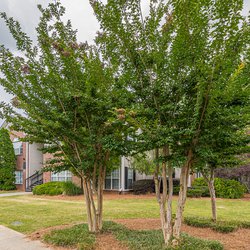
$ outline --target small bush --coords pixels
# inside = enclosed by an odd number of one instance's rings
[[[154,180],[150,179],[148,180],[141,180],[135,181],[133,184],[133,188],[132,186],[134,194],[138,194],[153,193],[155,191],[155,187]]]
[[[33,194],[38,195],[58,195],[63,194],[64,190],[64,182],[48,182],[34,187],[32,191],[33,191]]]
[[[82,193],[81,188],[80,188],[73,183],[71,182],[49,182],[37,186],[32,189],[34,195],[51,195],[51,196],[64,194],[72,196],[73,195],[78,195]]]
[[[173,193],[174,195],[178,195],[180,190],[180,187],[176,186],[177,187],[173,187]]]
[[[233,199],[242,198],[246,190],[245,186],[243,185],[239,182],[235,180],[231,180],[219,178],[215,178],[215,184],[214,182],[215,187],[216,197],[223,198],[228,198]],[[193,185],[194,186],[196,186],[203,187],[207,185],[205,180],[203,179],[205,178],[198,178],[194,180]]]
[[[202,196],[203,190],[199,188],[189,188],[187,192],[187,197],[191,197],[200,198]]]
[[[82,194],[83,193],[81,188],[74,184],[75,183],[69,182],[65,182],[64,185],[64,194],[69,196],[73,196]]]

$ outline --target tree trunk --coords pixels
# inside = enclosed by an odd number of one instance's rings
[[[207,183],[209,190],[211,202],[212,215],[212,219],[215,223],[217,220],[217,216],[216,201],[216,197],[214,183],[214,168],[212,167],[210,167],[210,175],[208,172],[204,171],[203,170],[202,174],[204,178]]]
[[[166,160],[165,158],[162,164],[162,178],[163,192],[161,196],[160,192],[159,175],[159,164],[157,164],[155,171],[154,177],[155,185],[156,197],[159,204],[160,209],[160,213],[161,225],[162,230],[165,244],[168,245],[171,243],[172,233],[172,195],[173,189],[172,172],[172,168],[168,167],[168,174],[171,173],[171,177],[169,180],[169,191],[168,193],[167,178],[167,167]],[[169,155],[169,148],[165,145],[163,148],[163,156],[165,157]],[[156,149],[156,159],[158,159],[159,155],[159,151],[160,150]],[[166,204],[167,202],[167,206],[166,208]]]
[[[173,235],[176,240],[179,241],[180,237],[181,228],[183,215],[186,199],[187,193],[187,189],[189,173],[191,163],[193,154],[191,150],[189,150],[189,151],[186,164],[182,167],[181,171],[180,182],[180,189],[178,201],[177,208],[176,216],[173,231]]]
[[[85,201],[86,205],[87,217],[88,224],[88,228],[90,232],[93,232],[94,228],[93,225],[93,221],[91,207],[91,203],[90,199],[89,194],[87,183],[85,178],[83,178],[83,185]]]
[[[212,219],[215,223],[217,220],[217,216],[216,201],[216,197],[214,183],[214,168],[211,168],[210,173],[210,178],[208,180],[208,186],[210,194],[211,201],[212,215]]]
[[[173,179],[172,174],[173,170],[171,165],[169,163],[168,170],[168,181],[169,179],[168,185],[169,183],[168,189],[168,193],[167,210],[167,221],[166,219],[167,227],[167,241],[170,242],[170,239],[171,241],[173,235],[172,220],[172,205],[173,187]]]
[[[216,198],[214,185],[214,181],[210,181],[209,184],[209,190],[211,199],[212,215],[212,219],[215,223],[217,221],[217,217],[216,204]]]

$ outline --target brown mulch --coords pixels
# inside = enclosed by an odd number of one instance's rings
[[[224,246],[225,250],[250,250],[250,229],[239,229],[234,232],[226,234],[213,231],[212,229],[206,228],[197,228],[186,225],[182,225],[182,230],[192,236],[193,236],[205,239],[213,240],[217,240],[221,242]],[[146,230],[159,229],[161,228],[159,219],[120,219],[114,221],[121,224],[122,224],[131,229],[136,230]]]
[[[225,234],[213,231],[212,229],[206,228],[197,228],[189,226],[184,224],[182,227],[183,232],[187,233],[192,236],[205,239],[213,240],[217,240],[221,242],[224,246],[225,250],[250,250],[250,229],[239,229],[236,231],[231,233]],[[122,224],[128,228],[134,230],[148,230],[159,229],[161,228],[159,219],[119,219],[114,221],[121,224]],[[97,234],[97,240],[95,250],[128,250],[128,248],[114,238],[113,234]],[[41,240],[42,236],[55,229],[62,229],[70,227],[77,224],[72,224],[66,225],[52,227],[40,230],[27,236],[33,240]],[[59,247],[49,246],[55,250],[60,250],[73,249],[71,248]]]
[[[101,234],[97,236],[97,240],[95,248],[95,250],[128,250],[128,248],[120,243],[120,242],[116,240],[114,236],[111,234]]]

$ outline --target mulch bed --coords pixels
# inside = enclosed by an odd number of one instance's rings
[[[183,232],[187,233],[192,236],[205,239],[213,240],[217,240],[221,242],[224,246],[225,250],[250,250],[250,229],[240,229],[234,232],[226,234],[213,231],[212,229],[206,228],[198,228],[189,226],[184,224],[182,227]],[[130,229],[137,230],[148,230],[159,229],[161,228],[159,219],[120,219],[114,221],[121,224],[122,224]]]
[[[231,233],[225,234],[213,231],[212,229],[206,228],[198,228],[189,226],[184,224],[182,227],[183,232],[187,233],[192,236],[205,239],[213,240],[217,240],[221,242],[224,246],[226,250],[250,250],[250,229],[239,229],[236,231]],[[120,219],[114,221],[121,224],[122,224],[128,228],[134,230],[147,230],[160,229],[160,219]],[[112,234],[102,234],[98,235],[95,250],[128,250],[128,248],[116,240]],[[73,224],[69,225],[65,225],[52,227],[40,230],[27,236],[33,240],[41,240],[42,236],[55,229],[62,229],[70,227],[77,224]],[[69,248],[59,247],[49,246],[56,250],[60,250],[71,249]]]

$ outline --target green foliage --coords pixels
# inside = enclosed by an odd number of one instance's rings
[[[193,187],[194,188],[189,188],[187,192],[187,196],[189,197],[196,198],[200,198],[202,196],[203,192],[203,191],[202,189]]]
[[[134,182],[133,185],[132,189],[133,189],[134,194],[138,194],[153,193],[155,191],[155,187],[154,180],[150,179],[146,180],[139,180]]]
[[[103,233],[111,233],[120,241],[129,247],[129,249],[148,250],[153,250],[174,249],[172,248],[166,248],[163,243],[163,236],[159,230],[154,230],[140,231],[130,230],[123,226],[119,224],[112,222],[104,222],[103,229]],[[44,236],[44,240],[49,243],[54,245],[61,246],[74,247],[78,249],[85,249],[87,250],[94,249],[94,245],[96,240],[95,235],[88,232],[86,223],[81,225],[77,225],[70,228],[63,229],[59,230],[53,230],[51,233]],[[222,250],[223,248],[220,242],[204,240],[196,238],[183,234],[181,238],[181,245],[177,248],[173,248],[179,250],[183,249],[190,250],[194,250],[198,249],[203,250]]]
[[[80,187],[76,185],[72,182],[65,182],[63,186],[64,192],[62,192],[66,195],[71,196],[79,195],[83,193],[83,192]]]
[[[240,222],[239,223],[231,222],[219,221],[216,223],[209,219],[196,217],[185,217],[184,220],[184,222],[188,225],[196,227],[205,228],[210,228],[216,231],[223,233],[229,233],[234,231],[240,227],[242,226]]]
[[[96,240],[95,235],[91,233],[89,233],[87,224],[83,224],[81,225],[77,225],[70,228],[63,229],[59,230],[54,230],[50,233],[44,236],[44,241],[50,244],[57,245],[55,246],[72,247],[76,248],[79,250],[90,250],[94,249],[94,245]]]
[[[239,182],[235,180],[231,180],[220,178],[215,178],[215,183],[214,181],[216,196],[220,198],[228,198],[233,199],[242,198],[245,192],[246,193],[247,192],[246,187]],[[204,178],[202,177],[194,180],[193,185],[193,186],[200,187],[204,187],[206,184],[206,182]]]
[[[15,176],[16,160],[13,145],[10,139],[9,131],[3,128],[1,129],[0,130],[0,190],[12,190],[16,188],[14,182],[15,184]]]
[[[36,195],[51,195],[51,196],[55,195],[59,195],[64,194],[70,196],[72,196],[82,194],[82,192],[81,188],[75,185],[74,183],[70,182],[48,182],[34,187],[33,190],[33,194]]]
[[[101,61],[101,57],[97,48],[77,41],[77,32],[73,29],[70,21],[65,22],[62,20],[66,9],[58,2],[51,3],[44,9],[39,5],[38,7],[41,13],[40,21],[36,29],[37,39],[37,45],[33,44],[31,40],[23,31],[19,23],[2,12],[1,15],[15,40],[18,50],[22,56],[16,56],[9,50],[3,46],[0,47],[0,68],[1,74],[0,83],[8,92],[16,97],[16,101],[11,104],[0,103],[0,114],[17,131],[22,131],[26,134],[25,141],[43,143],[47,145],[42,151],[53,154],[53,159],[47,162],[47,170],[59,171],[73,168],[74,173],[87,179],[92,179],[95,165],[97,174],[101,166],[106,167],[108,173],[113,163],[123,151],[125,145],[130,144],[123,140],[126,136],[125,129],[121,135],[120,128],[126,128],[117,118],[111,125],[110,120],[114,115],[112,111],[116,105],[115,89],[112,87],[114,79],[108,66]],[[18,112],[16,108],[22,109],[24,112]]]
[[[35,186],[32,191],[34,195],[49,195],[53,196],[54,195],[58,195],[63,194],[64,190],[64,182],[48,182],[43,184]]]
[[[182,233],[181,240],[181,245],[177,248],[167,248],[163,243],[163,238],[162,234],[160,230],[146,230],[140,231],[130,230],[123,226],[117,224],[113,222],[105,222],[103,230],[105,232],[112,232],[118,240],[124,243],[129,246],[129,249],[148,250],[174,249],[181,250],[181,249],[194,250],[198,249],[205,250],[213,249],[214,250],[219,250],[224,249],[220,242],[204,240],[192,237]]]

